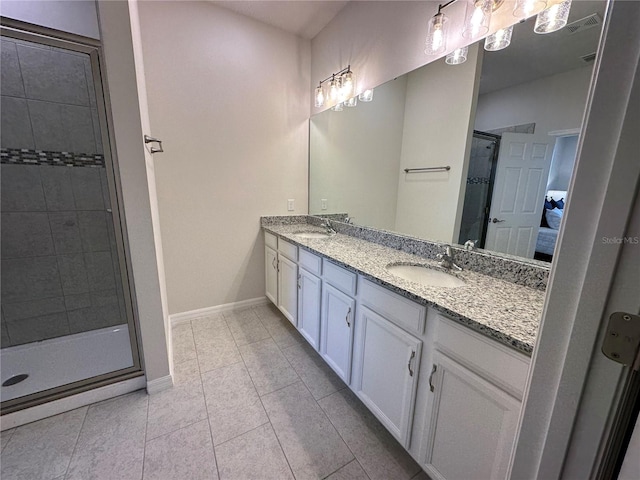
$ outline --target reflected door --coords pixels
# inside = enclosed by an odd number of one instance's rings
[[[545,134],[531,134],[503,133],[501,141],[487,233],[485,248],[491,250],[529,258],[533,258],[537,236],[542,214],[543,203],[555,139]]]
[[[1,111],[2,128],[1,145],[1,243],[2,381],[1,394],[3,413],[26,399],[30,402],[51,395],[63,395],[70,386],[77,389],[139,369],[139,365],[114,175],[106,133],[106,111],[101,89],[97,48],[41,37],[35,42],[25,40],[29,35],[13,35],[4,29],[1,41],[2,58]]]

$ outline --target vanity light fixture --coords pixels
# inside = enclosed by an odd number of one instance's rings
[[[513,13],[514,16],[518,17],[529,18],[534,12],[543,10],[546,6],[548,0],[517,0]]]
[[[356,86],[355,75],[351,70],[350,65],[320,81],[318,86],[315,90],[315,107],[323,107],[328,96],[331,102],[336,104],[341,103],[355,95]],[[323,84],[328,81],[328,91],[325,91]]]
[[[453,51],[446,55],[445,59],[445,63],[451,65],[458,65],[463,63],[467,60],[468,50],[468,46],[464,46]]]
[[[555,4],[538,14],[534,28],[534,32],[540,34],[545,34],[554,32],[564,27],[567,23],[571,5],[571,0],[566,0],[560,3]]]
[[[371,102],[373,99],[374,89],[368,89],[363,91],[363,92],[359,94],[358,99],[362,102]]]
[[[444,52],[446,48],[447,26],[448,19],[441,10],[455,1],[456,0],[450,0],[449,2],[438,6],[438,12],[429,20],[426,40],[425,45],[425,54],[430,55],[435,55]]]
[[[475,40],[485,35],[488,31],[492,12],[494,9],[495,2],[492,0],[468,0],[466,9],[464,25],[462,34],[464,38]]]
[[[496,51],[504,49],[510,45],[513,29],[513,24],[512,26],[499,30],[485,38],[484,49],[487,51]]]
[[[344,106],[349,107],[356,107],[358,102],[358,96],[354,96],[344,101]]]

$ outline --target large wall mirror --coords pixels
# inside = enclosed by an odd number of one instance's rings
[[[533,33],[535,17],[514,26],[511,45],[502,51],[483,51],[484,40],[470,47],[466,63],[448,66],[443,58],[374,88],[373,100],[341,111],[327,110],[310,118],[309,212],[313,215],[347,213],[354,223],[439,242],[461,244],[473,239],[479,248],[539,260],[551,261],[575,160],[579,133],[586,102],[605,9],[606,1],[574,1],[568,27],[544,36]]]

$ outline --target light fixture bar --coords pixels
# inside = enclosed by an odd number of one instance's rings
[[[327,96],[330,101],[336,104],[340,104],[348,100],[354,96],[356,87],[355,82],[355,74],[351,71],[350,65],[332,74],[319,82],[318,86],[315,90],[315,107],[323,107]],[[324,92],[323,85],[324,82],[329,82],[329,87],[328,92]]]

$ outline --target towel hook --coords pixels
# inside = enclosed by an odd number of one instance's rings
[[[158,148],[153,147],[153,145],[150,149],[151,154],[164,152],[162,145],[162,141],[158,139],[149,136],[145,134],[144,137],[144,142],[145,144],[152,143],[156,143],[158,144]]]

